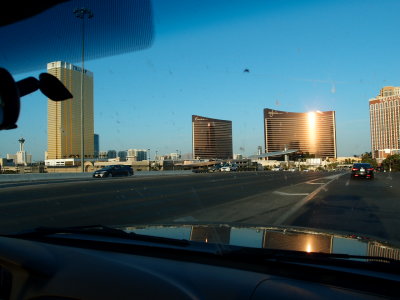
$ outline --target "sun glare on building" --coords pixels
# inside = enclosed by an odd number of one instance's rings
[[[315,121],[316,119],[315,112],[308,112],[308,116],[309,124],[310,127],[315,127]]]
[[[315,112],[308,112],[307,117],[308,115],[308,123],[309,137],[310,153],[314,153],[316,150],[316,136],[317,138],[316,129],[316,116]]]

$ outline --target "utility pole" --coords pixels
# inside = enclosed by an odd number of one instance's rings
[[[85,30],[84,32],[85,26],[85,16],[87,15],[88,19],[90,19],[94,16],[91,10],[90,10],[86,8],[81,8],[79,9],[75,9],[73,12],[77,18],[81,19],[82,21],[82,56],[81,79],[81,91],[80,96],[81,104],[80,102],[81,113],[80,117],[81,125],[81,168],[82,172],[85,172],[84,163],[84,107],[83,103],[84,101],[83,97],[84,93],[84,75],[85,71],[84,66],[84,46]]]

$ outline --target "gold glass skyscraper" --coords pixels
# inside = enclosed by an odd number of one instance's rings
[[[304,153],[314,154],[316,158],[336,158],[336,134],[335,111],[297,113],[291,112],[281,111],[270,109],[264,109],[264,118],[265,146],[266,152],[276,152],[283,151],[285,148],[290,149],[296,149]]]
[[[81,85],[81,68],[65,62],[59,61],[47,63],[47,71],[58,78],[75,97],[64,101],[56,101],[48,100],[48,159],[79,158],[81,151],[81,101],[80,97]],[[83,104],[84,119],[83,123],[84,127],[84,149],[85,157],[93,157],[94,153],[94,124],[93,101],[93,73],[85,69]]]
[[[193,115],[192,118],[192,131],[193,153],[193,158],[210,159],[230,159],[233,157],[232,138],[232,122],[227,120],[222,120]]]

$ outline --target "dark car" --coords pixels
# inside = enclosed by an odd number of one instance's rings
[[[192,172],[195,173],[206,173],[207,171],[207,169],[205,168],[196,168],[192,169]]]
[[[368,178],[373,179],[374,177],[374,168],[368,163],[355,163],[352,168],[351,173],[351,178]]]
[[[217,172],[221,171],[222,165],[223,164],[216,164],[218,165],[211,166],[208,168],[208,172]]]
[[[134,172],[131,166],[123,165],[111,165],[98,170],[93,173],[94,178],[98,177],[102,178],[105,177],[124,176],[130,176],[134,174]]]

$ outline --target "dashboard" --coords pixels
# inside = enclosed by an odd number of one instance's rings
[[[115,241],[109,243],[103,240],[99,248],[99,241],[88,239],[78,247],[73,241],[71,246],[65,245],[71,242],[61,237],[59,244],[20,239],[0,237],[1,293],[2,299],[128,299],[135,298],[158,299],[263,299],[268,298],[279,299],[375,299],[383,295],[336,286],[334,272],[331,278],[332,284],[326,284],[293,278],[286,267],[282,265],[281,272],[284,268],[289,276],[276,276],[276,266],[257,266],[252,270],[242,262],[228,262],[214,255],[185,255],[152,245],[143,245],[116,246]],[[296,267],[298,275],[305,274],[304,266],[300,264]],[[326,277],[326,272],[318,272],[314,273]],[[133,249],[140,249],[135,253],[128,253]]]

